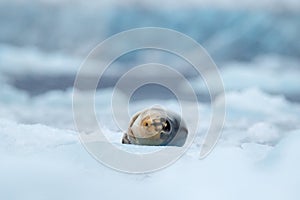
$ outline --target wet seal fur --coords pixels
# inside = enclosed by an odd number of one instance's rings
[[[185,143],[188,134],[188,130],[185,123],[179,115],[170,111],[160,108],[153,107],[155,108],[150,108],[137,113],[131,119],[127,133],[124,133],[122,140],[123,144],[147,145],[154,146],[183,146]]]

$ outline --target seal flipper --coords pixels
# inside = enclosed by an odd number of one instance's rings
[[[129,139],[129,135],[126,133],[124,133],[122,140],[122,144],[132,144]],[[129,125],[128,131],[131,131],[131,128],[130,128],[133,124],[140,114],[142,112],[139,112],[135,114],[132,118]]]
[[[131,144],[130,139],[129,141],[127,133],[124,133],[122,140],[122,144]]]

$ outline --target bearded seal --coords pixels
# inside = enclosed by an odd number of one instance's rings
[[[170,111],[160,108],[156,107],[152,107],[144,110],[135,114],[130,121],[129,126],[127,133],[124,133],[122,140],[123,144],[147,145],[154,146],[183,146],[185,143],[188,134],[188,130],[186,125],[179,115]]]

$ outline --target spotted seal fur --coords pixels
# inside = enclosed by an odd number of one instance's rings
[[[186,140],[188,134],[188,130],[186,125],[179,115],[175,113],[158,107],[149,108],[135,114],[132,118],[129,124],[128,131],[123,135],[122,142],[124,144],[146,145],[157,146],[183,146]]]

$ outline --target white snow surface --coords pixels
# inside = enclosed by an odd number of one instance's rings
[[[243,63],[231,63],[221,69],[226,91],[226,120],[221,138],[212,152],[205,159],[199,160],[201,142],[210,124],[211,104],[201,102],[197,105],[187,102],[190,108],[199,107],[200,113],[199,128],[194,143],[178,161],[168,167],[153,173],[135,175],[122,173],[106,167],[95,160],[82,146],[74,126],[72,110],[72,88],[65,91],[51,91],[35,96],[30,96],[24,91],[19,90],[8,84],[6,74],[22,74],[29,71],[35,75],[43,74],[74,74],[79,61],[52,55],[49,66],[41,69],[39,65],[46,55],[20,51],[15,49],[0,49],[0,57],[8,63],[15,64],[11,67],[2,64],[0,71],[0,159],[0,199],[10,200],[97,199],[218,199],[270,199],[279,200],[283,199],[298,200],[300,196],[299,186],[300,182],[300,103],[287,101],[283,94],[297,94],[299,90],[299,78],[298,62],[290,60],[283,62],[289,64],[284,66],[271,62],[274,58],[266,57],[257,60],[247,65]],[[113,143],[119,145],[123,134],[115,126],[111,115],[110,104],[111,87],[96,93],[96,110],[98,119],[105,123],[106,137]],[[129,108],[130,114],[153,104],[160,104],[169,109],[178,111],[178,105],[175,100],[167,101],[140,101],[131,104]],[[20,71],[16,70],[23,58],[27,58],[29,68]],[[136,150],[138,146],[125,145],[121,147],[129,151]],[[193,85],[198,87],[198,91],[205,91],[198,81],[194,80]],[[18,51],[19,59],[10,57],[10,51]],[[193,115],[184,120],[189,124],[195,123]],[[152,151],[160,147],[143,147]],[[70,63],[71,68],[60,68]],[[262,67],[268,64],[268,68]]]
[[[281,96],[267,94],[257,88],[251,88],[227,93],[227,117],[222,137],[210,155],[203,160],[199,159],[201,139],[209,125],[210,105],[206,103],[200,103],[199,107],[201,114],[200,126],[197,138],[192,146],[177,162],[170,166],[154,173],[135,175],[118,172],[106,167],[94,160],[81,144],[73,125],[71,104],[72,90],[64,91],[53,91],[34,97],[30,97],[25,93],[4,84],[0,92],[0,155],[1,159],[0,172],[0,199],[121,199],[200,199],[298,199],[300,195],[298,188],[300,182],[299,163],[300,153],[300,105],[286,100]],[[98,114],[100,119],[104,119],[109,116],[110,110],[105,98],[111,94],[111,89],[96,93],[97,106],[101,110]],[[105,123],[109,140],[115,143],[119,143],[122,135],[108,119]],[[134,105],[133,112],[147,105],[152,102],[139,102]],[[176,109],[177,103],[170,101],[166,104],[171,109]],[[137,147],[128,145],[123,148],[135,148]]]
[[[299,148],[300,130],[287,132],[287,136],[275,146],[262,145],[254,142],[250,143],[244,143],[241,147],[219,143],[213,152],[205,160],[198,160],[198,148],[192,148],[174,164],[167,168],[154,173],[137,175],[124,174],[105,167],[94,160],[83,148],[74,132],[52,128],[42,125],[25,125],[5,120],[0,123],[1,150],[0,148],[2,162],[0,168],[0,199],[121,199],[164,199],[168,198],[177,199],[187,198],[192,199],[204,198],[209,199],[297,199],[299,195]]]
[[[255,199],[292,200],[300,200],[300,89],[299,50],[297,18],[300,8],[300,0],[279,0],[243,1],[223,0],[151,1],[129,0],[122,1],[108,0],[99,1],[67,0],[1,0],[2,10],[12,14],[2,20],[0,52],[0,200],[69,200],[96,199],[151,200],[164,199],[251,200]],[[198,123],[197,135],[193,143],[184,155],[173,164],[156,172],[141,174],[128,174],[113,170],[96,161],[86,150],[81,143],[73,121],[72,104],[72,89],[50,91],[34,96],[13,86],[13,79],[32,77],[74,77],[84,58],[79,57],[87,54],[98,40],[115,32],[143,25],[169,27],[179,31],[185,31],[191,37],[212,34],[205,43],[212,53],[221,58],[235,58],[236,50],[244,48],[241,54],[250,53],[251,60],[244,61],[227,60],[219,65],[226,92],[226,119],[221,137],[212,152],[205,159],[199,159],[200,148],[210,123],[212,111],[210,103],[200,102],[196,105],[188,101],[184,102],[188,109],[194,109],[198,106],[200,113],[200,122],[195,121],[192,115],[184,119],[188,125]],[[103,126],[107,139],[116,146],[130,152],[153,152],[163,147],[136,146],[120,144],[123,133],[115,126],[111,110],[110,97],[112,93],[112,87],[97,91],[95,98],[96,115]],[[129,115],[157,103],[170,110],[179,111],[178,102],[174,100],[160,101],[149,100],[133,102],[129,105]],[[171,62],[159,53],[139,58],[138,62],[161,61],[171,64],[192,77],[193,73],[184,67],[184,62]],[[199,94],[207,94],[207,89],[202,79],[195,78],[190,82]],[[199,18],[195,19],[196,23],[204,23],[203,30],[196,29],[189,21],[195,20],[188,15],[195,16],[198,10],[189,8],[199,8]],[[116,67],[106,74],[114,78],[124,72],[117,62]],[[90,25],[96,23],[95,34],[89,35]],[[215,9],[234,11],[232,14],[224,12],[218,13]],[[164,12],[171,14],[159,24],[160,19],[165,17]],[[56,29],[50,37],[47,30],[52,31],[52,26]],[[290,101],[287,97],[298,97],[298,100]],[[123,17],[127,8],[131,8],[127,16]],[[57,12],[59,16],[52,16],[52,10]],[[186,12],[177,12],[184,7]],[[227,20],[219,20],[223,15]],[[117,20],[124,21],[119,25]],[[120,96],[120,101],[125,100]]]

